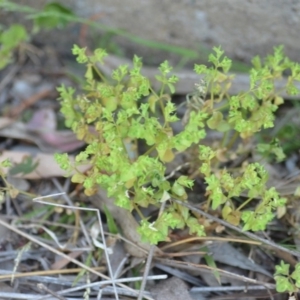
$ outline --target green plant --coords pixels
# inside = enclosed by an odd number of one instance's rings
[[[300,287],[300,263],[296,264],[295,269],[291,274],[289,270],[290,266],[289,264],[285,264],[282,260],[280,264],[280,265],[276,266],[276,271],[274,276],[276,283],[276,288],[277,292],[283,293],[284,292],[290,292],[290,293],[294,292],[298,292]]]
[[[96,62],[102,62],[107,52],[98,48],[92,56],[87,56],[84,49],[74,45],[73,52],[77,57],[77,61],[87,65],[85,94],[75,96],[75,89],[63,87],[59,87],[61,106],[61,112],[65,115],[67,127],[71,127],[80,140],[85,140],[88,145],[84,151],[77,155],[75,165],[70,164],[67,154],[56,154],[56,159],[63,170],[70,171],[81,164],[91,163],[91,169],[85,174],[78,172],[71,178],[73,182],[82,183],[88,196],[96,192],[99,186],[105,189],[115,200],[115,204],[131,211],[136,209],[142,217],[139,231],[143,239],[154,244],[167,239],[169,229],[188,227],[191,234],[205,235],[205,229],[188,209],[171,202],[172,198],[187,200],[186,188],[193,187],[193,181],[186,176],[182,176],[172,181],[165,178],[166,164],[174,159],[175,155],[188,149],[193,145],[198,145],[199,170],[207,185],[207,199],[213,209],[221,208],[224,219],[236,225],[243,223],[244,230],[263,230],[272,219],[277,208],[285,205],[286,199],[281,197],[273,187],[269,189],[266,185],[268,174],[264,167],[257,162],[242,165],[239,169],[230,171],[220,166],[224,159],[243,151],[243,145],[257,132],[273,126],[274,113],[283,100],[275,89],[274,82],[285,70],[290,70],[291,74],[285,88],[289,94],[299,93],[292,81],[300,79],[300,66],[284,56],[282,47],[275,48],[273,55],[269,55],[263,63],[257,56],[253,60],[253,67],[250,72],[250,86],[249,90],[230,97],[228,93],[233,76],[228,74],[231,63],[220,48],[214,48],[214,54],[209,54],[209,61],[214,65],[209,68],[204,65],[196,65],[194,70],[206,80],[197,86],[196,92],[188,96],[188,112],[184,129],[179,134],[174,135],[171,124],[178,121],[175,105],[171,101],[171,94],[175,92],[176,76],[170,74],[171,68],[167,62],[162,63],[159,68],[160,74],[155,78],[162,83],[159,92],[153,90],[148,79],[141,75],[142,62],[140,58],[134,57],[132,70],[123,64],[113,71],[111,78],[105,78],[95,66]],[[151,223],[142,215],[139,208],[153,205],[160,207],[162,203],[170,200],[170,204],[155,222]],[[223,139],[215,147],[202,145],[201,141],[209,129],[223,133]],[[144,153],[132,158],[132,148],[136,147],[138,141],[144,141],[148,148]],[[244,199],[243,195],[247,197],[237,208],[233,199],[238,198]],[[159,120],[157,116],[158,107],[162,113],[163,121]],[[249,206],[249,202],[254,202],[256,207]],[[257,205],[257,198],[261,199]]]
[[[14,24],[5,30],[0,34],[0,70],[4,68],[9,64],[11,64],[13,51],[23,42],[24,42],[28,39],[28,35],[26,30],[23,25],[18,24]]]
[[[26,192],[22,192],[20,191],[15,187],[11,184],[9,182],[7,178],[7,173],[4,169],[10,169],[15,167],[15,171],[18,171],[14,174],[21,173],[19,172],[25,173],[28,167],[32,167],[32,165],[28,166],[28,160],[25,167],[24,162],[21,163],[17,166],[13,166],[11,162],[7,159],[0,162],[0,176],[2,183],[3,181],[3,185],[4,186],[0,187],[0,207],[3,202],[4,202],[5,196],[5,195],[9,195],[12,199],[15,199],[19,194],[20,193],[27,194]]]
[[[7,28],[0,28],[0,29],[4,30],[0,33],[0,70],[4,68],[12,62],[13,52],[21,46],[23,42],[28,42],[33,35],[37,33],[42,29],[51,29],[59,27],[63,27],[67,25],[70,19],[74,16],[70,10],[58,3],[53,2],[46,4],[42,11],[38,12],[32,10],[28,7],[19,5],[9,1],[0,0],[0,7],[8,10],[15,11],[20,11],[26,15],[28,14],[33,20],[33,29],[30,33],[23,25],[17,23],[13,24]],[[29,14],[35,12],[35,14],[31,15]]]

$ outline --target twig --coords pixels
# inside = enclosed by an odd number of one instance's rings
[[[150,250],[147,259],[143,276],[141,285],[140,290],[138,297],[138,300],[142,300],[145,287],[146,286],[147,276],[149,273],[153,256],[154,252],[154,250],[155,246],[153,244],[150,248]]]
[[[231,229],[249,237],[249,238],[262,242],[262,243],[281,250],[295,256],[300,257],[300,252],[294,251],[295,250],[290,250],[273,242],[266,239],[260,237],[252,233],[244,231],[239,227],[231,224],[225,221],[211,215],[189,204],[173,198],[171,200],[194,211],[209,219],[210,219]]]
[[[13,67],[12,67],[8,73],[0,83],[0,93],[5,87],[12,79],[17,73],[20,70],[21,66],[17,65]]]
[[[181,170],[183,168],[190,165],[190,162],[185,162],[187,163],[184,163],[175,168],[171,173],[166,176],[165,175],[165,180],[167,180],[174,176],[176,173],[177,172]]]
[[[252,286],[225,286],[207,287],[195,287],[190,290],[191,293],[199,293],[214,292],[218,292],[237,291],[243,291],[247,292],[249,290],[263,290],[270,289],[272,288],[261,285],[256,285]],[[275,288],[275,284],[273,288],[274,290]]]
[[[31,106],[38,101],[43,98],[44,98],[52,93],[53,90],[51,89],[45,89],[33,95],[26,99],[18,106],[11,110],[10,115],[13,117],[17,117],[22,111]]]
[[[116,279],[118,278],[120,274],[122,269],[126,263],[129,257],[129,253],[128,255],[127,253],[120,263],[115,271],[114,276],[115,280]]]
[[[60,300],[66,300],[66,298],[62,296],[59,295],[48,288],[44,285],[45,284],[40,283],[36,285],[38,286],[37,287],[40,289],[45,291],[50,294],[56,298]]]

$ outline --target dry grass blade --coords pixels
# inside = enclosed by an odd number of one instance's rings
[[[164,259],[160,258],[156,258],[156,260],[161,262],[163,264],[178,268],[190,270],[195,270],[203,272],[208,271],[208,272],[217,271],[222,275],[226,277],[233,278],[234,278],[243,282],[248,283],[265,286],[268,289],[275,289],[275,285],[273,284],[262,282],[248,277],[233,273],[217,268],[213,268],[206,265],[190,263],[191,262],[186,262],[174,260]]]
[[[43,290],[50,294],[56,298],[60,300],[67,300],[66,298],[59,295],[48,288],[44,285],[44,284],[41,283],[37,284],[37,287],[41,290]]]
[[[95,282],[74,287],[57,292],[58,295],[61,295],[86,289],[88,288],[101,289],[103,285],[104,286],[108,284],[111,284],[113,280],[103,280],[105,281]],[[119,279],[115,280],[116,283],[129,282],[134,282],[142,280],[142,277],[133,277],[129,278]],[[157,280],[166,279],[168,275],[157,275],[155,276],[150,276],[146,279],[151,280]],[[42,298],[45,300],[49,298],[49,296],[46,296]],[[128,295],[132,295],[132,293],[127,293]],[[143,296],[145,298],[146,298],[144,294]],[[137,294],[135,293],[133,296]]]
[[[13,274],[8,272],[8,274],[0,275],[0,280],[6,280],[12,278],[12,275],[15,279],[18,278],[26,278],[34,276],[40,276],[66,274],[78,273],[83,269],[79,268],[71,268],[71,269],[51,270],[40,271],[21,273],[17,273]],[[96,268],[92,268],[96,271],[103,271],[106,269],[103,267],[94,267]],[[3,270],[0,271],[3,273]]]
[[[39,300],[40,298],[40,296],[35,294],[29,294],[19,293],[1,292],[0,290],[0,295],[1,299],[12,299],[17,300],[21,299],[28,300],[28,299],[33,300]],[[50,299],[49,297],[48,300],[57,300],[57,297],[53,297],[53,295]],[[69,299],[71,300],[70,297]]]
[[[237,238],[225,237],[227,238],[221,237],[214,237],[208,236],[210,237],[192,237],[188,238],[172,243],[170,243],[160,248],[160,249],[164,251],[170,248],[175,247],[182,244],[185,244],[197,241],[215,241],[234,242],[238,242],[246,244],[257,245],[261,245],[262,243],[260,242],[248,240]]]

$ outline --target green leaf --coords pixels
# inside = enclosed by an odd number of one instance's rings
[[[260,57],[259,56],[255,56],[251,61],[255,69],[257,70],[261,69],[262,66]]]
[[[65,27],[68,23],[70,18],[75,16],[71,10],[59,3],[55,2],[51,2],[47,4],[46,4],[42,11],[36,14],[31,16],[34,20],[35,26],[38,28],[52,29],[53,28],[61,28]]]
[[[0,70],[10,63],[11,63],[11,59],[13,54],[13,52],[18,45],[23,41],[27,40],[28,36],[25,28],[21,25],[17,24],[13,24],[9,29],[5,31],[0,34]]]
[[[243,228],[244,231],[250,230],[254,231],[258,231],[265,230],[267,225],[274,217],[274,213],[271,212],[269,208],[265,207],[264,206],[264,211],[260,213],[255,212],[251,211],[243,211],[242,214],[241,218],[244,222],[245,224]]]
[[[295,281],[295,285],[297,288],[298,290],[300,287],[300,265],[298,262],[295,267],[295,269],[293,273],[291,274],[291,278]]]
[[[72,176],[71,181],[71,182],[76,183],[83,183],[85,181],[86,177],[84,174],[78,173],[76,173]]]
[[[280,263],[280,265],[276,265],[275,267],[275,271],[276,269],[275,275],[281,275],[288,276],[289,274],[289,270],[290,266],[289,264],[285,264],[284,261],[281,260]]]
[[[223,115],[222,113],[218,111],[214,111],[211,118],[209,120],[208,118],[207,124],[209,128],[214,129],[215,129],[221,132],[225,132],[231,129],[230,125],[225,121],[223,119]]]
[[[188,196],[186,194],[186,192],[183,186],[181,185],[176,181],[175,182],[172,187],[172,189],[171,189],[174,194],[180,197]]]
[[[207,254],[203,256],[205,257],[204,258],[208,266],[212,268],[213,269],[212,272],[218,283],[221,284],[221,279],[219,271],[217,270],[217,266],[213,258],[213,256]],[[204,249],[201,249],[207,252],[209,252],[206,246]]]
[[[186,222],[187,225],[189,229],[189,233],[192,234],[196,234],[201,237],[206,235],[205,233],[204,226],[200,224],[199,223],[197,219],[193,217],[189,217]]]
[[[289,292],[293,292],[295,291],[295,287],[294,286],[289,280],[287,277],[279,276],[275,276],[276,286],[276,291],[280,293]]]
[[[89,65],[88,63],[87,68],[85,75],[85,78],[88,80],[92,80],[93,78],[93,67],[90,63]]]
[[[10,26],[8,30],[4,31],[0,36],[0,42],[2,43],[2,47],[6,48],[7,49],[11,49],[17,46],[20,42],[25,41],[28,39],[28,35],[26,30],[24,26],[19,24],[14,24]]]
[[[220,66],[222,67],[224,73],[227,73],[230,69],[232,65],[232,59],[231,61],[228,57],[224,57],[222,61]]]
[[[192,188],[194,184],[194,181],[188,178],[190,177],[183,175],[181,175],[177,180],[178,184],[179,184],[183,186],[188,188]]]
[[[166,234],[165,234],[161,231],[160,231],[156,228],[154,223],[149,223],[148,221],[144,220],[141,221],[141,225],[138,229],[138,232],[141,236],[142,241],[149,242],[152,244],[156,245],[158,242],[167,240],[166,239]]]
[[[207,70],[207,66],[205,65],[201,65],[195,64],[194,69],[195,72],[200,75],[206,72]]]
[[[104,206],[104,212],[106,217],[107,223],[108,228],[110,233],[114,234],[118,234],[119,232],[119,230],[110,212],[106,206]]]
[[[120,65],[118,68],[113,71],[112,76],[113,79],[119,81],[117,82],[121,82],[125,76],[128,72],[128,66],[126,65]]]
[[[102,64],[104,63],[104,58],[108,55],[105,49],[99,48],[94,51],[94,55],[90,57],[92,63],[95,64],[99,62]],[[122,73],[121,73],[123,77],[124,77],[126,73],[125,74],[123,73],[124,69],[125,68],[121,68]],[[126,67],[128,66],[124,66],[122,67]]]
[[[61,169],[62,169],[66,171],[70,170],[71,166],[68,155],[67,153],[61,154],[59,153],[55,153],[54,156],[54,158],[59,165]]]
[[[22,174],[24,175],[29,174],[35,170],[39,164],[39,163],[37,160],[35,163],[32,157],[33,156],[24,156],[21,163],[17,163],[9,170],[9,174],[13,176],[18,174]]]
[[[131,202],[129,197],[125,191],[124,194],[119,193],[116,197],[115,204],[120,207],[121,207],[130,211],[133,209],[133,206]]]
[[[2,161],[1,161],[0,165],[5,168],[7,168],[12,167],[12,163],[11,163],[10,159],[6,159]]]
[[[208,161],[215,157],[216,155],[216,153],[209,147],[204,145],[200,145],[199,148],[199,159],[202,160],[206,160],[204,161],[208,160]]]
[[[88,58],[86,54],[85,55],[86,49],[87,48],[80,48],[79,46],[75,45],[73,45],[72,51],[73,55],[76,55],[77,56],[76,60],[77,62],[83,64],[81,63],[86,63],[88,60]]]
[[[164,61],[164,62],[160,64],[159,69],[164,76],[171,72],[172,68],[169,64],[168,61]]]
[[[211,53],[208,58],[208,61],[214,64],[216,68],[219,67],[220,61],[220,59],[224,52],[221,48],[221,46],[217,47],[213,47],[213,52],[214,50],[215,54]]]

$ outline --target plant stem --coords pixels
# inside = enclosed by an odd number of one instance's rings
[[[94,65],[93,64],[93,68],[94,70],[100,78],[104,83],[107,83],[107,80],[106,79],[100,71],[98,67]]]
[[[252,198],[250,198],[248,199],[239,206],[236,210],[237,211],[239,211],[254,199]]]
[[[134,203],[133,204],[134,208],[137,212],[139,216],[141,219],[141,220],[145,220],[145,217],[144,216],[137,205]]]
[[[229,142],[226,148],[227,148],[227,150],[231,149],[237,139],[239,135],[239,132],[237,131],[236,130]]]

